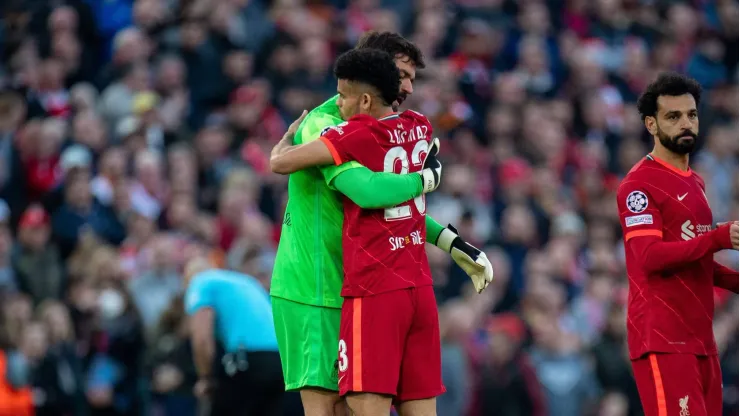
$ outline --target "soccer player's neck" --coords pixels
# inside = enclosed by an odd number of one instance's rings
[[[392,114],[393,112],[392,108],[389,106],[374,106],[368,111],[368,115],[372,116],[373,118],[380,119],[388,116]]]
[[[688,171],[689,167],[689,154],[678,154],[657,143],[656,144],[651,153],[653,157],[659,159],[664,162],[682,171]]]

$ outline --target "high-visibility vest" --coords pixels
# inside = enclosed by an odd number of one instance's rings
[[[0,416],[34,416],[34,408],[31,390],[28,388],[17,389],[12,386],[6,378],[7,370],[7,362],[5,352],[0,349]]]

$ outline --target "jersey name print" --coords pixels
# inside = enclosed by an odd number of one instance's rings
[[[366,296],[405,288],[431,285],[432,281],[425,249],[426,232],[425,219],[426,207],[424,195],[387,209],[363,210],[347,198],[344,199],[345,217],[343,229],[343,247],[345,278],[342,293],[344,297]],[[420,171],[431,140],[432,128],[428,120],[420,114],[410,110],[378,119],[365,115],[359,115],[351,118],[339,129],[330,129],[321,137],[330,149],[336,164],[356,161],[376,172],[411,173]]]

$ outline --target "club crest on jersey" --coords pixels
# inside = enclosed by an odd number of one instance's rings
[[[646,210],[648,206],[648,198],[643,192],[639,191],[632,191],[628,196],[626,202],[628,210],[633,213],[640,213]]]

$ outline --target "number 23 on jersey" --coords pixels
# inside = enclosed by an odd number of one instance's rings
[[[405,174],[409,173],[410,162],[415,167],[421,168],[423,161],[422,155],[428,153],[429,143],[425,140],[420,140],[415,145],[409,158],[408,152],[401,146],[396,146],[389,149],[385,156],[384,163],[384,172],[393,173]],[[396,221],[411,218],[412,214],[411,202],[406,202],[393,207],[385,209],[385,214],[384,216],[386,221]],[[413,199],[413,203],[420,215],[424,215],[426,212],[425,195],[421,195]],[[395,165],[400,162],[401,169],[400,172],[395,172]]]

